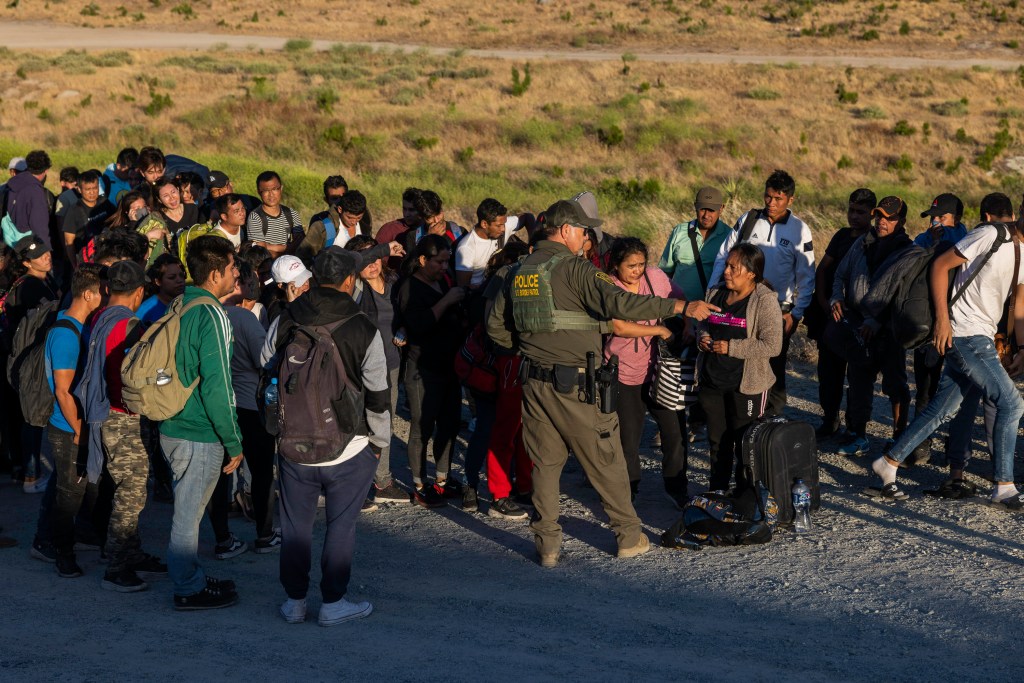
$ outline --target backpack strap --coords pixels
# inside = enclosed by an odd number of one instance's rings
[[[325,239],[324,248],[332,246],[337,236],[337,229],[328,211],[323,218],[322,222],[325,232]]]
[[[738,238],[736,244],[745,243],[749,240],[755,225],[760,217],[760,210],[755,208],[748,211],[744,222],[740,229]]]
[[[1001,223],[990,224],[997,228],[997,236],[988,252],[982,257],[978,265],[964,283],[950,300],[949,307],[951,312],[953,306],[964,294],[969,286],[980,273],[985,266],[992,257],[1005,243],[1013,241],[1013,237],[1009,236],[1005,224]]]
[[[702,289],[706,292],[708,285],[707,277],[704,270],[696,237],[696,221],[687,230],[695,263]],[[742,229],[746,230],[748,219]],[[742,235],[739,241],[744,241]]]
[[[262,205],[259,205],[253,212],[259,219],[261,224],[262,238],[264,238],[258,241],[266,241],[267,234],[269,227],[268,217],[264,210]]]

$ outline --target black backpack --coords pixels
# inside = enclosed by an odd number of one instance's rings
[[[20,404],[25,421],[34,427],[46,427],[53,410],[54,394],[47,377],[45,358],[46,337],[50,330],[61,327],[72,330],[79,339],[81,334],[77,327],[67,319],[57,320],[60,301],[47,301],[29,312],[18,325],[14,335],[11,354],[7,372],[8,380],[19,396]]]
[[[898,284],[889,309],[889,324],[895,340],[905,349],[917,348],[929,342],[933,336],[935,312],[931,295],[930,278],[931,267],[937,258],[954,246],[951,242],[941,242],[928,248],[913,247],[914,251],[899,262],[904,274]],[[949,291],[952,295],[948,304],[950,308],[962,297],[967,288],[980,273],[987,263],[1003,244],[1012,241],[1012,237],[1004,223],[978,225],[975,230],[992,224],[997,228],[997,236],[989,251],[982,256],[978,266],[964,284],[953,294],[953,283],[958,270],[951,271]]]

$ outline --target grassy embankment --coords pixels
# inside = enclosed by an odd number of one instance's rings
[[[971,207],[987,192],[1000,189],[1020,197],[1023,74],[980,69],[911,71],[814,67],[662,65],[638,62],[627,52],[619,63],[518,63],[471,59],[457,52],[445,57],[341,47],[325,53],[312,53],[301,40],[279,54],[251,54],[217,51],[171,55],[143,52],[29,54],[0,50],[0,160],[41,146],[49,150],[55,165],[50,187],[60,166],[103,167],[122,146],[151,144],[202,160],[236,178],[236,189],[252,193],[255,174],[275,167],[285,179],[286,201],[306,215],[319,207],[320,182],[327,173],[341,173],[366,194],[378,222],[396,216],[401,190],[408,185],[436,188],[455,217],[468,224],[478,200],[493,195],[515,210],[541,210],[554,199],[585,188],[596,190],[612,231],[647,235],[660,247],[660,234],[689,213],[695,187],[715,183],[729,194],[728,220],[760,201],[761,182],[775,168],[787,168],[798,181],[797,211],[819,229],[833,229],[843,221],[845,198],[854,187],[867,184],[881,195],[899,191],[919,211],[938,191],[957,191]]]

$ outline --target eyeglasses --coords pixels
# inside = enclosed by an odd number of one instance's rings
[[[266,194],[279,193],[282,191],[282,186],[278,185],[277,187],[271,187],[260,189],[258,190],[258,194],[262,195]]]

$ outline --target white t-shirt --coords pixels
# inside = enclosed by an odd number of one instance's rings
[[[466,236],[458,242],[455,255],[455,271],[472,272],[472,275],[469,286],[475,289],[483,284],[487,264],[492,255],[499,249],[499,240],[480,237],[475,228],[470,230]],[[504,244],[518,227],[518,217],[510,216],[505,223]]]
[[[989,338],[994,338],[1011,286],[1015,259],[1013,241],[1003,244],[987,262],[981,271],[952,307],[951,324],[954,337],[983,336]],[[993,245],[998,233],[996,226],[986,225],[974,229],[955,245],[956,252],[968,260],[955,278],[953,293],[957,293]],[[1021,265],[1016,285],[1024,284],[1024,264]]]
[[[232,243],[236,250],[240,247],[241,243],[242,230],[240,229],[236,234],[232,235],[222,228],[219,223],[216,230],[219,232]]]

